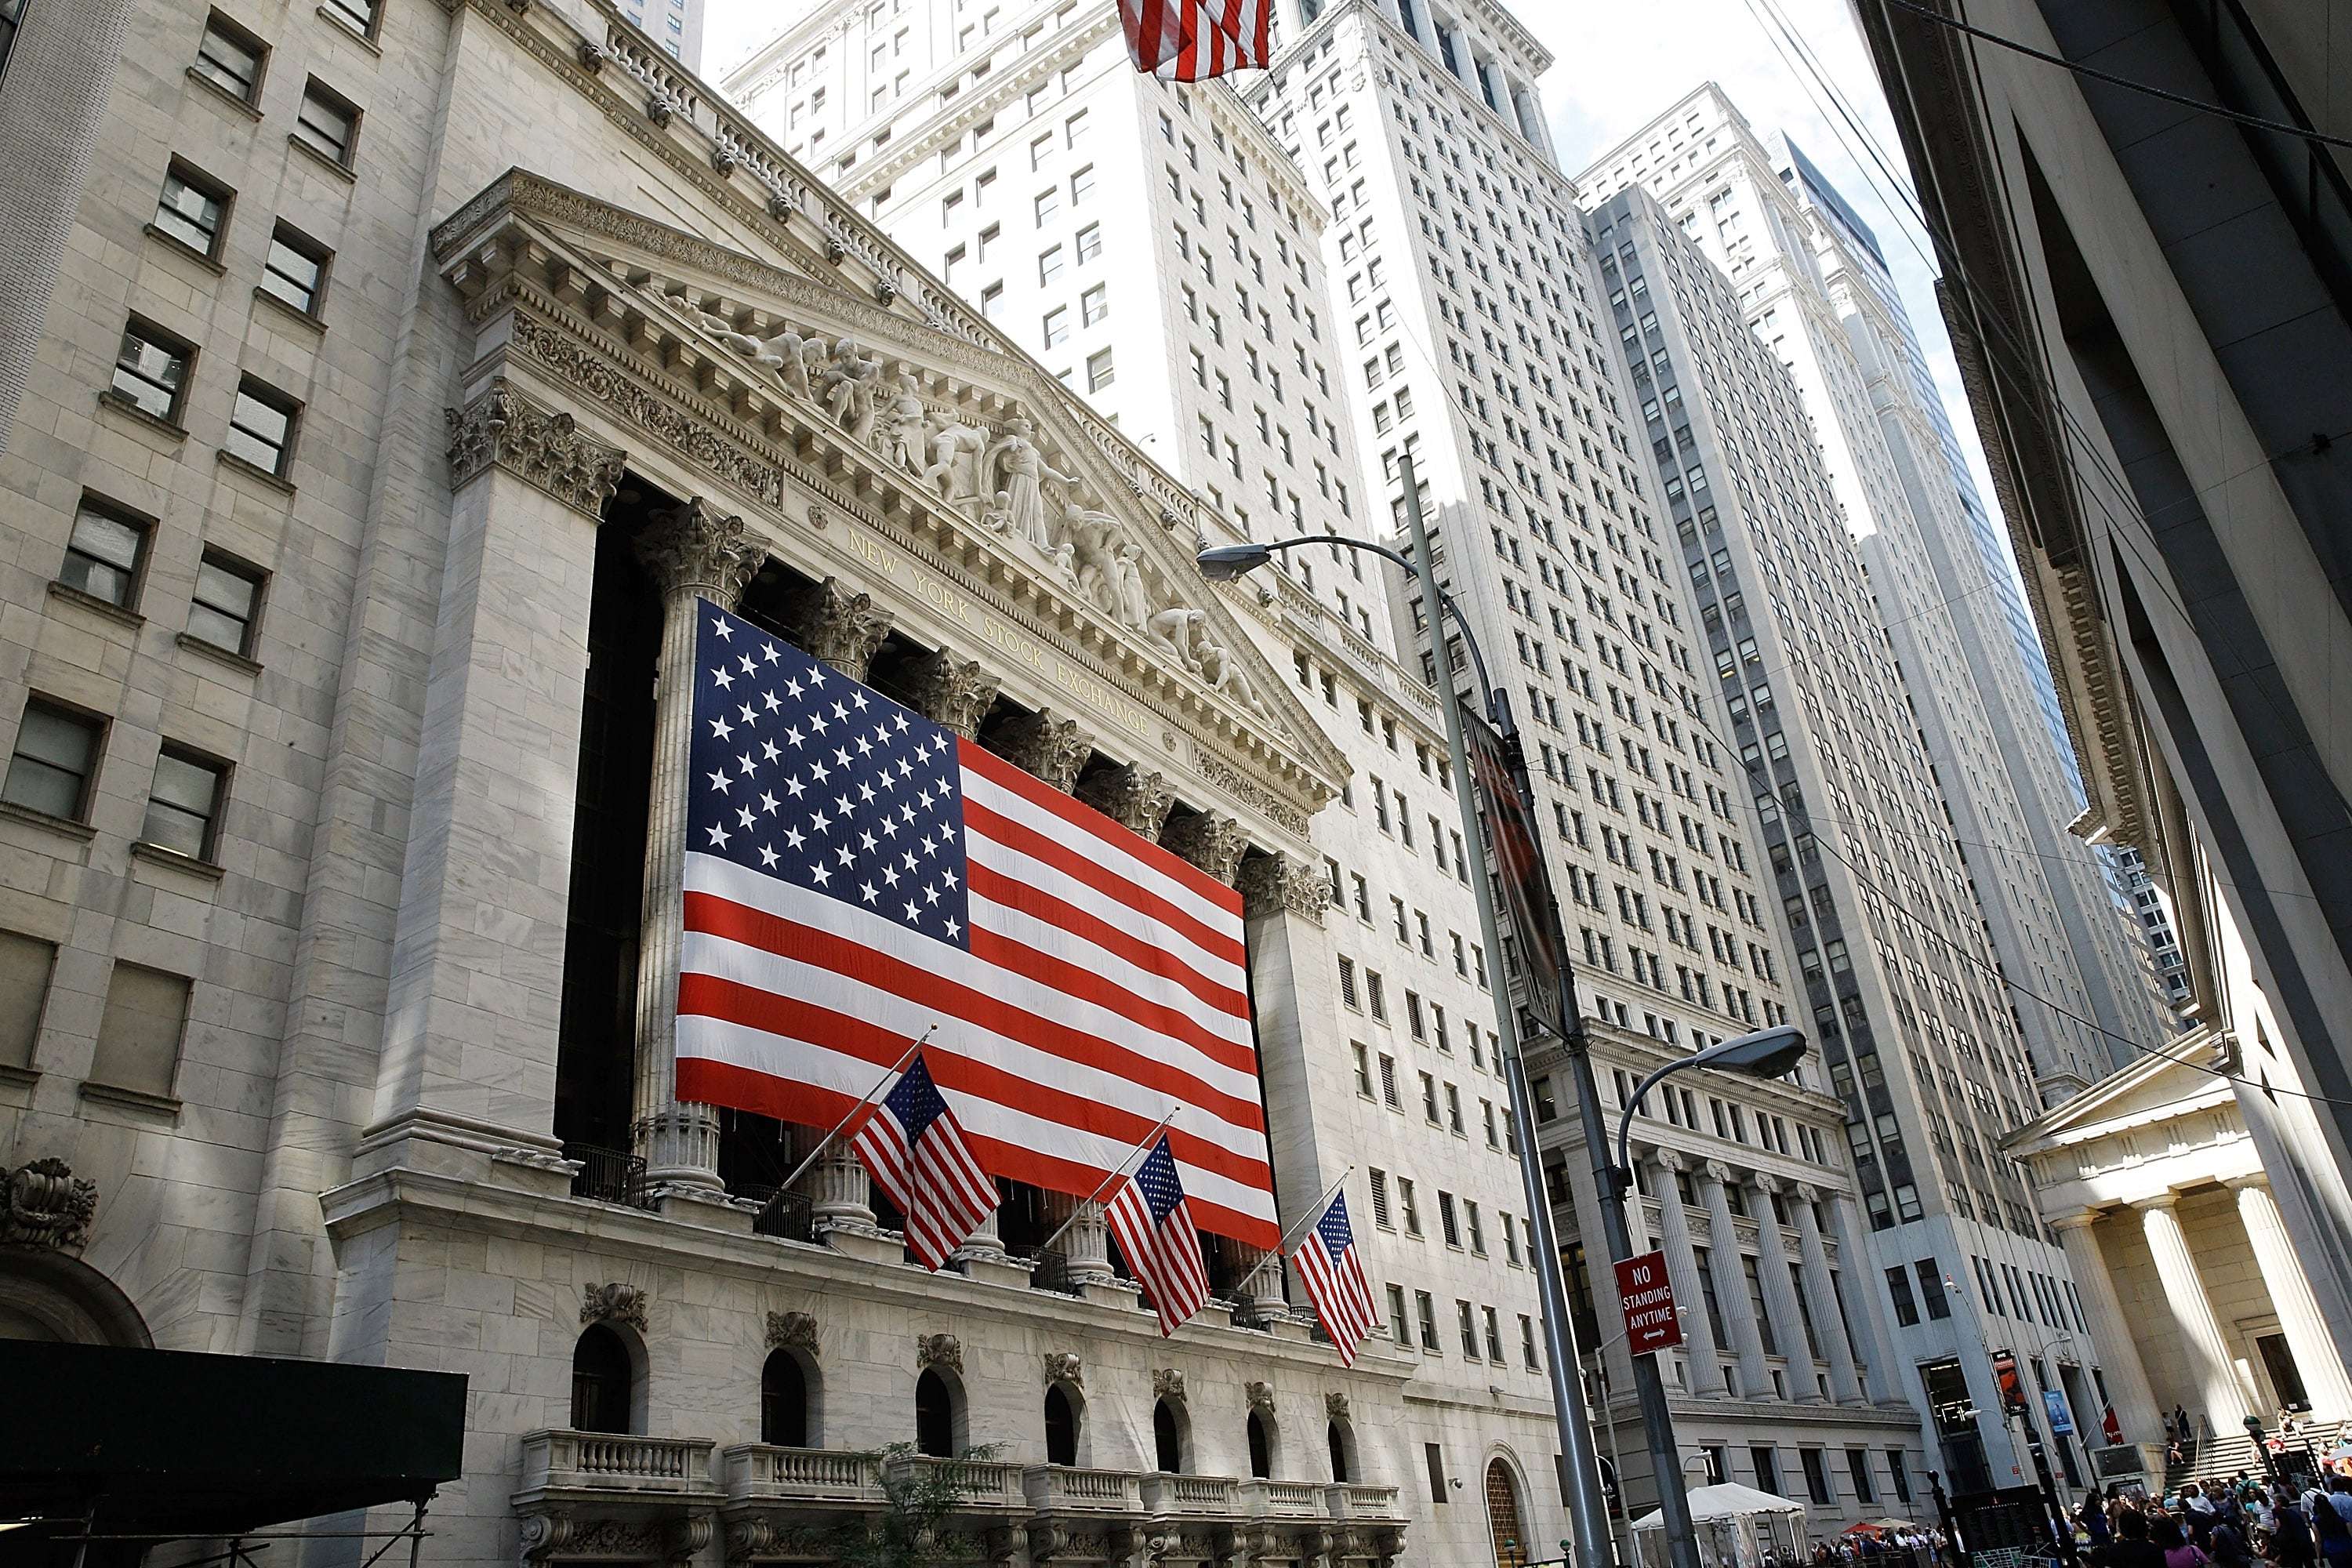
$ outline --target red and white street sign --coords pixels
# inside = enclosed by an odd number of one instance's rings
[[[1614,1264],[1629,1352],[1636,1356],[1683,1344],[1684,1340],[1663,1251],[1656,1251]]]

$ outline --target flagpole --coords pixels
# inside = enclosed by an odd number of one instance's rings
[[[1084,1204],[1096,1202],[1106,1189],[1125,1173],[1129,1163],[1149,1147],[1159,1133],[1167,1128],[1181,1107],[1176,1106],[1137,1144],[1079,1205],[1075,1206],[1070,1215],[1037,1247],[1040,1252],[1045,1251],[1079,1218],[1078,1210]]]
[[[935,1020],[907,1049],[897,1060],[803,1159],[778,1189],[779,1194],[789,1192],[825,1150],[860,1112],[866,1109],[876,1094],[905,1068],[909,1059],[921,1049],[939,1026]]]
[[[1236,1289],[1245,1287],[1265,1269],[1268,1263],[1285,1260],[1292,1244],[1302,1231],[1318,1221],[1327,1209],[1333,1196],[1341,1190],[1357,1167],[1351,1163],[1307,1212],[1307,1215],[1278,1239],[1276,1247],[1261,1258],[1241,1280]]]

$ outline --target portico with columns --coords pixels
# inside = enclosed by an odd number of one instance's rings
[[[2150,1056],[2045,1113],[2004,1142],[2004,1152],[2032,1166],[2046,1220],[2062,1237],[2093,1338],[2102,1349],[2104,1387],[2126,1442],[2163,1442],[2169,1413],[2184,1409],[2201,1436],[2237,1436],[2250,1414],[2274,1428],[2283,1411],[2316,1422],[2352,1417],[2352,1391],[2300,1258],[2313,1238],[2296,1239],[2287,1218],[2303,1211],[2275,1194],[2238,1100],[2235,1056],[2227,1035],[2203,1028],[2181,1039],[2169,1056]]]

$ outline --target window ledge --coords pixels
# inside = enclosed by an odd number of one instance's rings
[[[358,32],[341,16],[331,11],[325,5],[320,5],[315,11],[319,18],[332,25],[341,35],[358,44],[378,58],[382,58],[383,49],[373,37]]]
[[[223,664],[233,669],[248,676],[257,676],[263,668],[259,662],[243,655],[219,647],[184,631],[176,636],[176,642],[182,648]]]
[[[185,427],[170,419],[149,413],[110,386],[98,394],[98,400],[101,407],[149,427],[176,443],[186,439],[188,433]]]
[[[10,818],[55,832],[61,836],[87,842],[94,838],[96,830],[91,825],[57,816],[44,811],[0,799],[0,817]]]
[[[316,333],[322,333],[328,329],[320,318],[297,307],[263,287],[256,286],[252,291],[256,300],[265,303],[278,312],[308,328]]]
[[[139,839],[130,846],[131,854],[135,858],[210,880],[218,881],[225,876],[225,868],[214,862],[198,859],[160,845]]]
[[[297,493],[295,484],[280,476],[270,472],[225,448],[216,450],[216,458],[219,464],[245,477],[291,496]]]
[[[289,146],[344,182],[356,184],[356,176],[353,170],[319,149],[297,133],[289,133],[288,140]]]
[[[0,1084],[28,1086],[35,1084],[42,1075],[37,1069],[0,1063]]]
[[[145,617],[138,613],[60,582],[53,581],[47,585],[49,597],[72,605],[135,630],[144,626]]]
[[[224,265],[213,258],[197,251],[177,237],[169,234],[155,224],[150,223],[143,226],[144,234],[184,259],[204,268],[216,277],[225,277],[226,269]]]
[[[262,110],[247,100],[238,97],[201,72],[195,67],[189,67],[185,73],[190,80],[222,103],[257,122],[262,119]]]
[[[78,1087],[79,1096],[84,1100],[176,1117],[183,1108],[183,1101],[173,1097],[83,1080]]]

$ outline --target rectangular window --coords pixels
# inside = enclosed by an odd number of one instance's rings
[[[1899,1326],[1916,1326],[1920,1320],[1916,1302],[1906,1269],[1899,1266],[1886,1269],[1885,1274],[1896,1321]]]
[[[321,306],[328,266],[332,252],[282,222],[276,226],[267,257],[261,286],[262,290],[306,315],[316,316]]]
[[[13,932],[0,931],[0,1065],[28,1069],[33,1060],[48,984],[57,952],[53,943]]]
[[[1810,1500],[1815,1503],[1829,1504],[1834,1501],[1822,1450],[1804,1447],[1801,1452],[1801,1462]]]
[[[1101,247],[1101,232],[1099,224],[1090,224],[1079,230],[1075,240],[1076,261],[1082,265],[1094,259],[1099,255]]]
[[[1351,1042],[1357,1092],[1368,1100],[1374,1098],[1368,1049],[1362,1042]]]
[[[284,478],[290,465],[299,405],[283,394],[248,377],[241,383],[234,405],[226,448],[228,453],[274,476]]]
[[[361,112],[356,107],[312,78],[306,86],[298,117],[295,139],[340,166],[350,167],[353,158]]]
[[[1380,1059],[1380,1066],[1383,1100],[1391,1110],[1401,1110],[1402,1106],[1396,1074],[1394,1058],[1384,1053]]]
[[[207,259],[216,258],[226,227],[231,192],[175,158],[166,172],[153,224],[157,231]]]
[[[164,1099],[171,1096],[186,1016],[190,988],[189,979],[119,961],[112,969],[89,1079],[91,1083]]]
[[[1465,1200],[1463,1205],[1463,1217],[1470,1249],[1475,1256],[1486,1256],[1482,1219],[1477,1204]]]
[[[1769,1356],[1779,1354],[1776,1332],[1768,1309],[1758,1260],[1755,1257],[1742,1255],[1741,1262],[1752,1313],[1764,1353]]]
[[[251,657],[252,631],[258,609],[262,575],[258,570],[208,549],[200,562],[186,630],[190,637],[242,657]]]
[[[1040,287],[1051,286],[1059,277],[1063,268],[1063,246],[1056,244],[1040,254],[1038,267]]]
[[[363,37],[373,37],[379,16],[379,9],[376,0],[323,0],[321,9],[333,19],[343,24]]]
[[[250,103],[257,97],[268,47],[256,37],[215,12],[209,17],[193,69],[199,78],[240,100]]]
[[[1086,363],[1087,391],[1098,391],[1113,384],[1115,380],[1115,371],[1112,350],[1107,348],[1089,355]]]
[[[1940,1271],[1935,1259],[1927,1258],[1916,1261],[1915,1268],[1928,1319],[1942,1320],[1950,1317],[1950,1307]]]
[[[1461,1245],[1457,1203],[1453,1193],[1441,1190],[1438,1194],[1441,1232],[1446,1246],[1458,1248]]]
[[[1386,1288],[1389,1314],[1392,1338],[1398,1346],[1408,1348],[1412,1345],[1412,1332],[1407,1312],[1403,1289],[1400,1284],[1389,1283]]]
[[[1466,1300],[1457,1300],[1457,1327],[1464,1354],[1466,1359],[1474,1361],[1479,1359],[1480,1350],[1475,1316],[1472,1303]]]
[[[1415,1237],[1423,1235],[1417,1206],[1415,1184],[1412,1179],[1400,1177],[1397,1182],[1397,1191],[1405,1233]]]
[[[1435,1317],[1433,1296],[1428,1291],[1415,1291],[1414,1296],[1422,1348],[1432,1352],[1439,1352],[1441,1348]],[[1439,1465],[1435,1445],[1430,1445],[1428,1450],[1431,1457],[1431,1469],[1433,1480],[1439,1479]]]
[[[1846,1450],[1850,1479],[1857,1500],[1865,1503],[1874,1502],[1875,1495],[1871,1470],[1869,1451],[1865,1448],[1850,1448]]]
[[[1423,1072],[1419,1075],[1422,1092],[1422,1101],[1425,1121],[1433,1126],[1440,1124],[1440,1113],[1436,1080],[1432,1073]]]
[[[1033,205],[1035,226],[1042,228],[1058,218],[1060,199],[1058,187],[1053,187],[1036,195]]]
[[[58,578],[58,583],[120,607],[131,608],[137,597],[145,547],[150,536],[150,525],[86,497],[79,507]]]
[[[1488,1359],[1498,1365],[1505,1362],[1505,1354],[1499,1327],[1498,1314],[1495,1307],[1489,1305],[1481,1307],[1481,1312],[1485,1343]]]
[[[1081,324],[1089,326],[1097,324],[1108,317],[1107,285],[1097,284],[1082,292],[1080,300]]]
[[[1069,333],[1069,313],[1066,307],[1057,307],[1045,314],[1043,320],[1043,344],[1047,349],[1057,347],[1067,340]]]
[[[177,423],[189,374],[195,350],[180,339],[133,317],[124,330],[110,385],[113,394],[156,419]]]
[[[167,744],[159,756],[142,835],[145,842],[199,861],[212,861],[216,848],[217,824],[227,769],[223,763]]]
[[[1540,1371],[1540,1365],[1533,1318],[1527,1314],[1519,1314],[1518,1319],[1523,1362],[1528,1371]]]
[[[1903,1450],[1891,1448],[1886,1454],[1892,1489],[1896,1500],[1906,1503],[1912,1501],[1912,1492]]]
[[[1072,205],[1084,205],[1094,193],[1097,182],[1096,170],[1090,165],[1074,173],[1070,180]]]
[[[105,726],[98,717],[35,700],[26,704],[0,798],[14,805],[68,821],[84,820]]]
[[[1370,1170],[1370,1186],[1374,1223],[1380,1228],[1393,1228],[1390,1206],[1387,1173],[1378,1168]]]
[[[1756,1486],[1760,1490],[1776,1494],[1780,1492],[1775,1451],[1770,1446],[1753,1446],[1751,1449],[1751,1462],[1754,1468]]]

